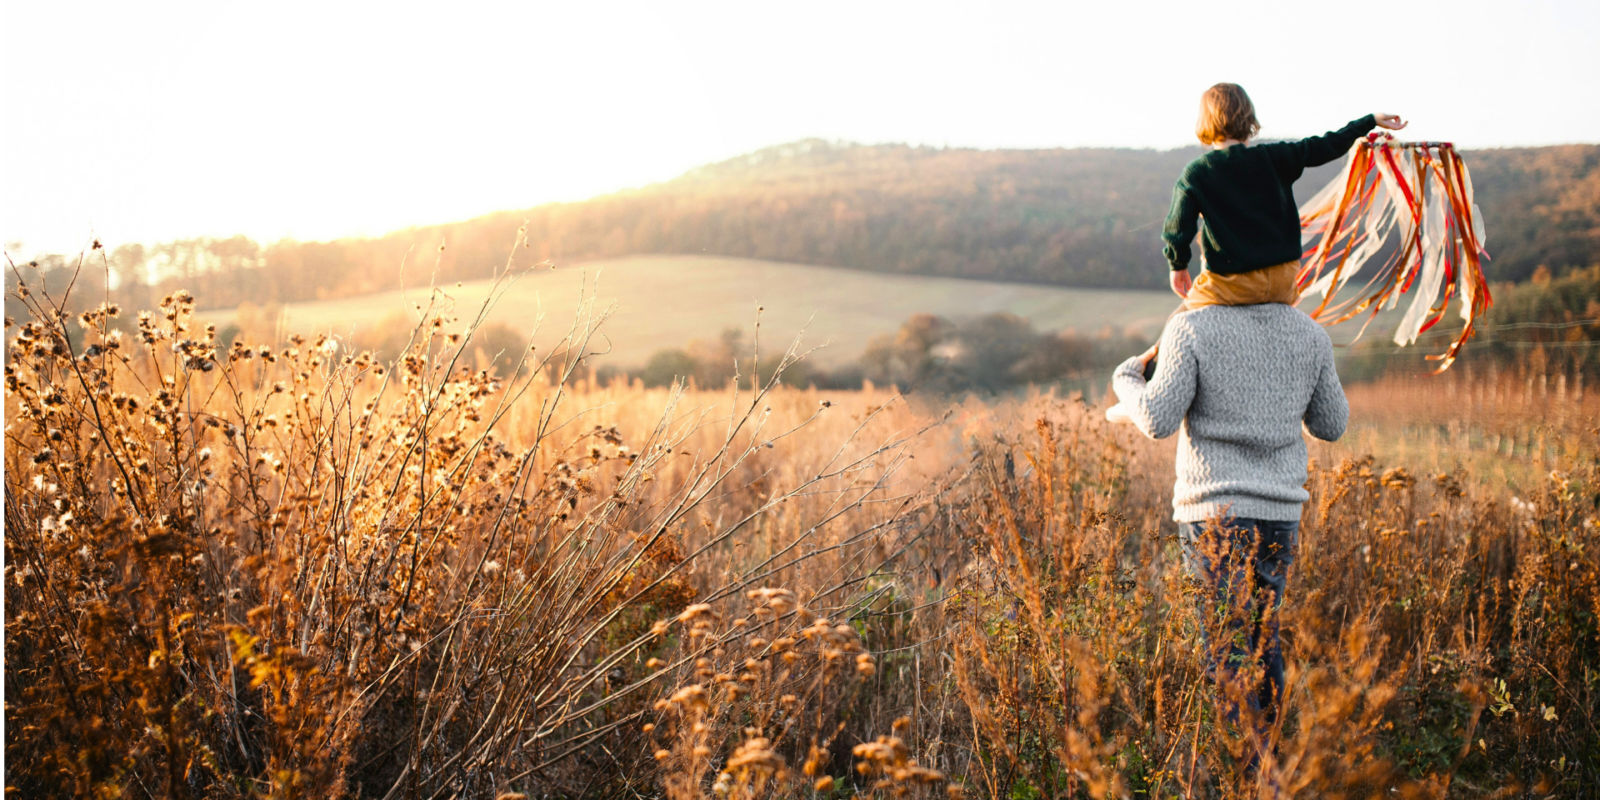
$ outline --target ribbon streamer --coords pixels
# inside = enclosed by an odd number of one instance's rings
[[[1463,328],[1444,353],[1426,355],[1428,360],[1441,362],[1436,373],[1449,368],[1493,301],[1481,265],[1489,257],[1484,249],[1484,229],[1466,165],[1450,142],[1398,142],[1389,134],[1373,133],[1353,144],[1343,172],[1300,208],[1304,252],[1298,282],[1302,304],[1319,294],[1321,299],[1309,316],[1325,325],[1337,325],[1371,310],[1361,333],[1382,310],[1398,308],[1403,294],[1416,290],[1395,331],[1394,341],[1404,347],[1443,319],[1451,300],[1458,299]],[[1339,296],[1359,275],[1363,282],[1359,290],[1343,300]],[[1382,253],[1389,254],[1376,269],[1366,269]]]

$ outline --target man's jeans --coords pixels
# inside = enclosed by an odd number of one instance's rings
[[[1284,689],[1284,663],[1280,645],[1278,610],[1284,597],[1288,567],[1293,561],[1299,522],[1246,519],[1228,519],[1220,522],[1180,523],[1180,533],[1185,563],[1190,572],[1203,586],[1199,598],[1202,624],[1205,637],[1207,675],[1223,690],[1225,697],[1233,691],[1245,690],[1245,701],[1254,712],[1254,728],[1260,743],[1275,722]],[[1234,686],[1239,670],[1254,661],[1259,653],[1260,681],[1253,686]],[[1225,702],[1228,720],[1238,723],[1237,701],[1230,696]],[[1219,647],[1209,637],[1214,630],[1227,640]]]

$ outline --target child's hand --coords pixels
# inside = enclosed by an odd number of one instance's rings
[[[1172,270],[1170,280],[1172,289],[1179,296],[1186,299],[1189,292],[1192,287],[1192,280],[1187,270]]]
[[[1402,120],[1398,115],[1382,113],[1373,113],[1377,126],[1390,130],[1399,130],[1405,128],[1408,123]]]
[[[1151,361],[1157,358],[1159,347],[1159,342],[1153,345],[1146,351],[1139,356],[1142,369],[1146,372],[1148,380],[1149,366]]]

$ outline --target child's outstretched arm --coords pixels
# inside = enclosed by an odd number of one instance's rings
[[[1370,132],[1376,125],[1375,115],[1369,114],[1350,123],[1338,130],[1292,142],[1283,143],[1291,147],[1302,168],[1321,166],[1346,154],[1356,140]]]
[[[1323,165],[1345,155],[1356,140],[1370,132],[1375,126],[1391,130],[1401,130],[1408,124],[1397,115],[1382,113],[1374,113],[1355,120],[1338,130],[1296,141],[1278,143],[1271,146],[1285,149],[1301,169]]]

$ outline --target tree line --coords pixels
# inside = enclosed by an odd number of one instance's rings
[[[1474,336],[1464,348],[1454,370],[1469,366],[1508,367],[1526,375],[1572,375],[1600,379],[1600,264],[1555,272],[1541,265],[1522,283],[1502,282],[1490,287],[1495,305],[1476,327]],[[1384,331],[1370,333],[1348,351],[1339,369],[1345,379],[1363,380],[1389,374],[1413,374],[1432,369],[1434,362],[1424,362],[1422,353],[1442,352],[1449,339],[1457,335],[1459,322],[1451,316],[1434,331],[1423,335],[1416,346],[1396,347]]]
[[[876,335],[855,361],[824,367],[802,359],[783,372],[784,383],[827,389],[859,389],[866,381],[878,386],[895,386],[903,392],[960,393],[997,393],[1024,386],[1088,381],[1148,347],[1151,341],[1130,333],[1108,329],[1093,337],[1071,330],[1038,332],[1029,320],[1004,312],[965,318],[948,318],[927,313],[912,315],[895,332]],[[752,377],[762,385],[771,377],[781,354],[769,352],[758,364],[753,347],[738,328],[726,328],[718,338],[690,341],[686,346],[660,349],[641,366],[609,365],[595,371],[602,384],[619,377],[640,382],[647,387],[665,386],[679,380],[703,387],[720,387],[737,378],[748,383]]]
[[[1164,151],[1119,149],[992,150],[841,144],[813,140],[775,147],[691,171],[674,181],[577,202],[490,214],[458,223],[413,228],[378,237],[262,244],[240,236],[114,247],[108,256],[117,286],[148,285],[156,296],[183,286],[195,294],[203,308],[229,308],[244,302],[301,302],[364,294],[408,284],[488,278],[514,258],[522,264],[653,253],[702,254],[767,259],[886,272],[1109,288],[1161,288],[1166,282],[1158,237],[1174,179],[1199,148]],[[1541,264],[1555,270],[1600,262],[1600,145],[1466,151],[1489,232],[1489,275],[1496,280],[1525,281]],[[1308,173],[1298,188],[1312,193],[1334,175],[1337,164]],[[511,253],[521,228],[528,246]]]
[[[1091,336],[1073,330],[1039,331],[1025,318],[1005,312],[951,319],[926,313],[912,315],[895,331],[876,335],[854,361],[827,365],[803,359],[788,366],[782,376],[783,383],[827,389],[860,389],[865,381],[878,386],[894,386],[907,393],[996,393],[1030,385],[1093,382],[1125,359],[1148,348],[1153,341],[1134,332],[1107,329]],[[655,389],[680,381],[702,388],[721,388],[736,380],[764,385],[772,378],[784,355],[769,342],[758,356],[756,345],[740,327],[727,327],[717,335],[658,350],[642,364],[620,364],[602,359],[582,376],[605,386],[619,379]],[[475,329],[462,365],[491,370],[501,379],[527,373],[521,357],[528,349],[528,335],[502,322],[490,322]],[[281,306],[245,303],[215,335],[223,351],[237,340],[249,346],[279,343],[285,334]],[[348,353],[370,351],[380,363],[392,363],[408,346],[417,321],[402,311],[338,343]]]

